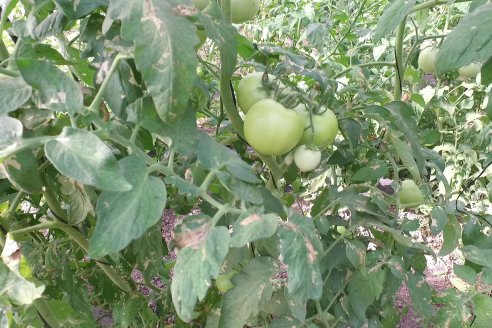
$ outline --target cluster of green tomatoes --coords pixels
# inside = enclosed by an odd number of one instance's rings
[[[263,155],[277,156],[286,154],[293,151],[294,162],[301,171],[306,172],[315,169],[321,161],[321,151],[333,144],[338,131],[338,121],[334,113],[329,109],[323,108],[317,113],[311,113],[302,102],[294,108],[287,108],[273,98],[273,92],[264,86],[263,77],[268,75],[261,72],[256,72],[243,77],[237,88],[237,103],[245,115],[244,122],[244,134],[246,140],[254,150]]]
[[[436,59],[439,48],[433,47],[429,47],[422,49],[419,55],[418,60],[418,64],[420,69],[424,72],[429,74],[436,72]],[[481,67],[481,63],[473,62],[458,69],[459,77],[466,78],[474,78],[479,74]]]

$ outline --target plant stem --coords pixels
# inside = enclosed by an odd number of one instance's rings
[[[398,26],[396,31],[395,46],[396,75],[394,89],[394,100],[401,100],[403,84],[404,78],[405,68],[403,60],[403,41],[405,29],[406,21],[406,17]]]
[[[344,75],[350,71],[351,70],[355,68],[369,67],[376,66],[386,66],[395,67],[395,63],[393,62],[388,62],[382,61],[380,62],[374,62],[364,63],[356,65],[351,66],[337,74],[332,77],[334,80]]]
[[[0,62],[2,62],[10,57],[9,53],[2,38],[1,38],[3,30],[3,24],[0,23],[0,26],[2,26],[2,28],[0,28]]]
[[[359,17],[362,13],[367,0],[362,0],[361,5],[360,5],[356,14],[348,29],[342,37],[337,43],[335,47],[330,54],[329,58],[330,57],[338,50],[338,48],[340,45],[346,38],[351,31],[353,27],[357,21]]]
[[[43,222],[35,225],[20,229],[9,232],[13,237],[17,237],[32,232],[47,229],[52,229],[58,227],[59,223],[52,221],[48,221],[50,222]]]
[[[450,2],[447,0],[435,0],[433,1],[425,2],[421,4],[414,6],[414,7],[409,13],[409,14],[425,9],[431,8],[436,6],[441,5],[449,4]],[[452,2],[454,3],[469,2],[473,0],[456,0]]]

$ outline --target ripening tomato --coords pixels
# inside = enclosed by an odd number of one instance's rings
[[[231,0],[231,19],[233,23],[238,24],[245,22],[251,19],[258,13],[259,9],[259,0]]]
[[[314,149],[310,149],[305,145],[301,145],[297,147],[294,153],[294,162],[301,172],[306,172],[314,170],[319,164],[321,160],[321,151]]]
[[[437,48],[431,47],[427,47],[420,52],[418,59],[418,64],[419,68],[423,70],[426,73],[435,73],[436,63],[436,56],[439,49]]]
[[[407,179],[402,182],[401,188],[398,194],[400,204],[404,207],[415,207],[421,204],[424,199],[424,195],[412,179]]]
[[[251,107],[246,115],[244,122],[244,132],[246,140],[258,153],[265,155],[282,155],[293,149],[302,137],[304,124],[303,119],[293,110],[286,109],[284,106],[272,99],[265,99],[259,101]]]
[[[256,72],[246,76],[242,78],[238,85],[237,90],[237,101],[239,106],[244,113],[247,113],[252,106],[259,101],[270,97],[268,92],[263,86],[262,82],[263,72]]]

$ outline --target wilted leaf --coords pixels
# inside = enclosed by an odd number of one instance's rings
[[[356,172],[354,174],[350,179],[354,182],[362,182],[373,181],[377,180],[382,177],[386,176],[388,173],[388,168],[385,162],[380,160],[372,160],[363,167]]]
[[[86,192],[84,185],[76,181],[61,175],[58,179],[60,186],[61,197],[63,198],[65,203],[69,206],[67,213],[68,224],[75,225],[85,220],[85,219],[89,213],[94,216],[94,210],[89,197]]]
[[[231,239],[231,247],[241,247],[253,241],[264,238],[267,238],[273,235],[276,231],[280,220],[275,214],[259,214],[253,213],[243,217],[241,217],[235,222]]]

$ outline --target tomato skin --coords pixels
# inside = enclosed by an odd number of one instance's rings
[[[407,179],[402,182],[401,188],[398,194],[400,204],[404,207],[410,208],[411,207],[415,207],[421,204],[424,199],[424,195],[412,179]]]
[[[306,172],[314,170],[319,164],[321,160],[321,152],[318,150],[313,150],[306,147],[306,145],[301,145],[297,147],[294,153],[294,162],[301,172]]]
[[[204,10],[207,6],[209,4],[209,0],[193,0],[193,3],[197,9],[202,10]]]
[[[244,122],[244,132],[246,140],[258,153],[265,155],[282,155],[293,149],[302,137],[304,123],[301,117],[295,111],[286,109],[284,106],[272,99],[265,99],[258,102],[252,106],[246,115]]]
[[[237,90],[237,101],[239,106],[244,113],[247,113],[251,107],[259,101],[270,97],[266,89],[263,88],[262,80],[263,72],[256,72],[246,76],[242,78],[238,85]]]
[[[480,72],[481,66],[479,63],[473,62],[469,64],[462,67],[458,69],[458,74],[459,72],[460,77],[467,78],[475,78],[478,74]]]
[[[304,111],[303,116],[305,123],[304,133],[300,142],[301,144],[305,144],[320,149],[324,149],[332,145],[338,132],[338,121],[334,112],[327,108],[321,115],[313,114],[312,117],[313,128],[311,125],[309,114],[307,110]]]
[[[258,13],[259,9],[259,0],[231,0],[231,19],[233,24],[239,24],[247,21],[251,19]]]
[[[435,73],[436,60],[436,56],[439,49],[433,47],[429,47],[424,49],[420,52],[418,59],[418,65],[420,69],[426,73]]]

